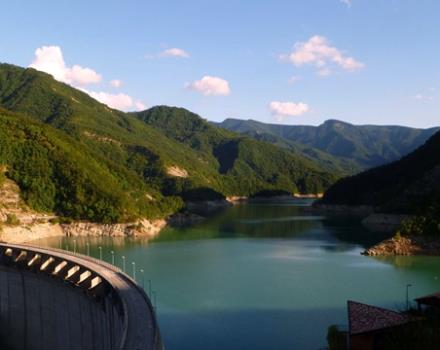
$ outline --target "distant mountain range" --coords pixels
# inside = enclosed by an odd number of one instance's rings
[[[412,151],[421,145],[440,128],[420,129],[398,126],[355,125],[336,120],[329,120],[318,126],[281,125],[264,123],[252,120],[226,119],[224,122],[214,124],[220,127],[252,137],[259,140],[263,140],[285,148],[295,150],[331,170],[351,174],[373,167],[385,164],[398,159]]]
[[[100,222],[128,222],[140,217],[154,218],[167,216],[182,209],[185,201],[217,199],[232,195],[249,196],[266,191],[280,191],[308,193],[322,192],[340,176],[299,153],[213,126],[195,114],[185,109],[162,106],[138,113],[126,113],[112,109],[98,102],[83,92],[57,81],[48,74],[7,64],[0,64],[0,178],[5,175],[18,184],[24,199],[32,209],[54,213],[67,218]]]
[[[252,121],[227,120],[220,124],[214,125],[186,109],[166,106],[157,106],[141,112],[127,113],[112,109],[98,102],[85,93],[57,81],[48,74],[7,64],[0,64],[0,185],[5,175],[19,185],[24,200],[33,210],[53,212],[64,218],[108,223],[119,222],[131,222],[139,218],[159,218],[175,213],[185,207],[185,202],[218,199],[228,196],[249,196],[274,193],[318,193],[324,191],[343,175],[397,158],[422,144],[436,129],[423,130],[399,127],[355,126],[337,121],[329,121],[318,127],[305,127],[270,125]]]

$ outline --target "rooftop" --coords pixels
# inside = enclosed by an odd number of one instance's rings
[[[352,335],[365,333],[402,325],[409,321],[409,317],[403,314],[390,310],[353,301],[348,301],[349,331]]]

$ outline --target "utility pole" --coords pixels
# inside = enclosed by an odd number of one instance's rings
[[[142,269],[140,269],[140,271],[142,275],[142,287],[144,291],[145,289],[145,285],[144,270]]]
[[[136,281],[136,263],[134,262],[132,262],[133,272],[133,276],[132,276],[135,281]]]

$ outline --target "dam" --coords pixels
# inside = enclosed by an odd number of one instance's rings
[[[162,343],[154,309],[147,295],[134,280],[114,266],[97,259],[61,250],[0,243],[0,349],[15,350],[58,350],[163,350]]]

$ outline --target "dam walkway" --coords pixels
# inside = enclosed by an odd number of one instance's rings
[[[93,258],[60,250],[23,245],[6,244],[0,243],[0,348],[15,350],[44,350],[48,349],[81,350],[162,350],[163,346],[153,306],[142,288],[131,278],[112,265]]]

